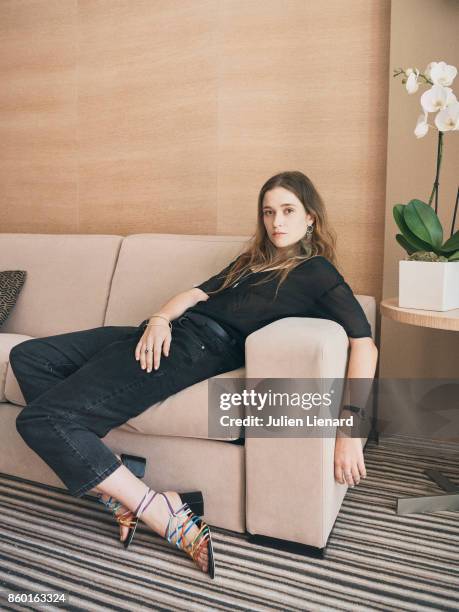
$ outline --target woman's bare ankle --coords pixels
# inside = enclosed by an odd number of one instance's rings
[[[160,492],[156,492],[153,500],[142,514],[140,519],[158,534],[164,537],[165,530],[168,523],[170,514],[166,502]]]
[[[164,495],[157,491],[153,500],[148,506],[141,516],[141,520],[153,529],[157,533],[163,537],[171,515],[169,506],[164,496],[167,496],[173,511],[178,510],[183,504],[178,493],[174,491],[165,491]]]

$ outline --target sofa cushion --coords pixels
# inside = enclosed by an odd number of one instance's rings
[[[2,233],[0,237],[1,269],[19,269],[27,271],[27,280],[19,296],[15,307],[1,328],[1,332],[25,334],[34,337],[40,337],[95,327],[103,324],[111,281],[122,239],[120,236],[102,235],[63,235]]]
[[[0,326],[5,322],[16,303],[19,294],[23,286],[27,274],[26,271],[0,271]]]
[[[123,240],[110,292],[105,321],[104,325],[136,325],[156,311],[175,294],[192,288],[221,270],[242,250],[247,238],[239,236],[204,236],[161,234],[139,234],[128,236]]]
[[[234,427],[225,429],[230,435],[224,439],[208,435],[208,381],[202,381],[184,389],[162,401],[157,403],[139,415],[131,419],[120,428],[124,430],[145,434],[171,436],[233,440],[241,436],[241,427]],[[214,378],[243,378],[245,374],[245,368],[240,368],[219,375]],[[242,405],[235,416],[242,416],[243,410]]]

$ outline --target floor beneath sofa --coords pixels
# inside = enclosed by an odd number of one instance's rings
[[[368,479],[348,492],[328,544],[324,559],[316,559],[249,544],[243,536],[213,528],[217,568],[217,578],[212,582],[199,572],[185,556],[145,530],[139,530],[132,546],[127,552],[115,540],[116,529],[108,513],[96,502],[73,498],[64,493],[0,477],[0,588],[11,590],[55,590],[70,593],[70,609],[93,610],[313,610],[459,610],[459,515],[454,512],[397,516],[395,512],[396,497],[441,492],[421,471],[427,467],[437,467],[454,481],[459,482],[459,454],[457,445],[443,445],[441,451],[423,441],[390,438],[377,445],[370,441],[365,451]],[[9,606],[0,599],[0,610],[17,609]]]

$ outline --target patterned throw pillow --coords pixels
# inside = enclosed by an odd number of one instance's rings
[[[26,275],[26,271],[0,271],[0,326],[4,323],[12,310],[25,281]]]

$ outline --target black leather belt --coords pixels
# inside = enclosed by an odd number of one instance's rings
[[[190,312],[186,312],[183,316],[178,319],[179,323],[183,319],[188,319],[194,322],[199,326],[206,326],[210,328],[214,334],[223,340],[232,344],[236,344],[236,340],[229,335],[224,328],[213,319],[207,316],[200,313]]]

